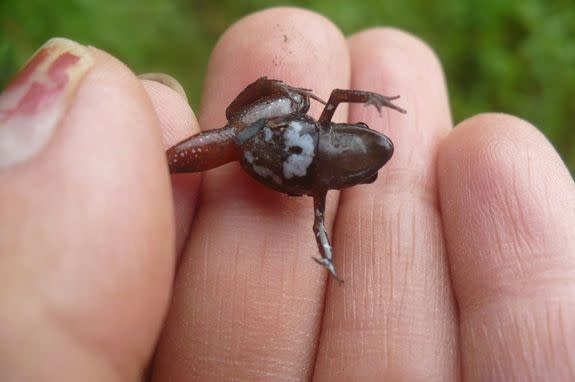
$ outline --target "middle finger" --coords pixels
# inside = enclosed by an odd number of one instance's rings
[[[343,190],[334,229],[335,261],[346,280],[345,288],[334,288],[328,292],[316,372],[318,380],[454,380],[458,374],[456,309],[450,284],[438,204],[435,168],[436,154],[439,142],[450,131],[451,123],[446,90],[441,68],[435,56],[425,44],[408,34],[393,29],[375,29],[358,34],[349,40],[352,68],[351,87],[402,97],[396,102],[407,110],[406,116],[387,109],[382,119],[375,112],[360,105],[350,106],[350,122],[365,121],[369,126],[390,136],[395,145],[395,155],[380,172],[379,180],[370,185]]]

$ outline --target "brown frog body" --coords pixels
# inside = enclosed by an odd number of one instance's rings
[[[292,87],[281,82],[263,77],[246,87],[226,109],[227,125],[219,129],[199,133],[171,147],[167,152],[170,172],[195,172],[208,170],[233,161],[239,161],[243,169],[256,180],[273,189],[294,196],[308,195],[313,197],[315,213],[314,230],[321,258],[313,258],[329,270],[338,281],[342,281],[337,275],[333,262],[332,249],[324,225],[325,198],[328,190],[339,189],[375,181],[378,170],[393,156],[393,143],[384,135],[371,129],[364,123],[349,124],[330,122],[338,103],[351,102],[370,104],[380,110],[384,105],[405,114],[405,111],[390,102],[399,96],[387,97],[373,92],[334,89],[327,103],[306,89]],[[317,121],[306,114],[310,105],[310,98],[325,104],[324,110]]]

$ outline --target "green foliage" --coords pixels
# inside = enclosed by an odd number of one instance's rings
[[[366,1],[300,0],[289,3],[317,11],[334,21],[347,35],[369,27],[385,25],[398,27],[420,36],[436,50],[445,67],[455,122],[482,111],[501,111],[521,116],[538,126],[558,148],[571,169],[575,171],[575,135],[572,130],[575,113],[575,6],[571,1],[552,1],[446,0],[439,2],[421,0],[389,1],[370,0]],[[1,0],[0,9],[0,86],[4,85],[19,66],[50,36],[64,36],[107,50],[128,64],[135,72],[162,71],[172,74],[183,83],[194,106],[198,104],[202,82],[209,54],[219,35],[232,23],[247,14],[280,3],[260,0],[240,2],[236,0],[211,1],[113,0],[27,0]]]

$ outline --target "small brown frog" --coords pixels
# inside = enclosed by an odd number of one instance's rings
[[[331,122],[332,117],[338,104],[342,102],[364,103],[375,106],[379,112],[384,105],[405,114],[403,109],[389,102],[400,96],[388,97],[373,92],[335,89],[326,103],[307,89],[291,87],[280,81],[262,77],[246,87],[226,109],[227,125],[219,129],[199,133],[171,147],[167,152],[169,167],[172,173],[205,171],[233,161],[239,161],[246,172],[268,187],[291,196],[310,195],[314,200],[315,218],[313,228],[321,257],[314,259],[328,270],[337,281],[344,281],[337,275],[333,262],[333,251],[325,229],[324,220],[325,203],[328,190],[341,189],[355,185],[372,183],[376,180],[378,171],[393,155],[393,145],[388,137],[371,129],[364,123],[349,124]],[[317,122],[306,114],[310,105],[310,98],[326,105]]]

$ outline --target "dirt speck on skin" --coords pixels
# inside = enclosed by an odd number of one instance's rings
[[[285,33],[283,36],[283,42],[286,43],[287,43],[288,39],[288,37]]]

